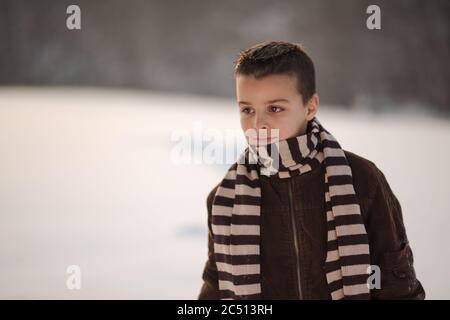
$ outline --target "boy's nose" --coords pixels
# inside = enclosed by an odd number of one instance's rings
[[[270,126],[266,120],[268,120],[264,117],[258,116],[260,117],[256,117],[255,125],[254,127],[258,134],[259,135],[260,133],[259,129],[264,129],[268,131],[270,130]]]

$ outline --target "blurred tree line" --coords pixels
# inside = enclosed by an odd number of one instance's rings
[[[126,87],[232,97],[234,93],[233,62],[240,51],[258,42],[270,40],[283,40],[303,43],[315,62],[317,71],[317,84],[322,103],[349,107],[390,108],[419,105],[440,114],[450,115],[449,74],[449,42],[450,0],[392,0],[388,1],[344,0],[289,0],[285,1],[247,0],[210,1],[206,0],[172,1],[140,0],[119,1],[81,0],[74,1],[60,0],[0,0],[0,85],[69,85]],[[66,7],[74,3],[81,7],[81,30],[67,30],[66,25]],[[381,30],[367,30],[366,25],[366,9],[372,3],[381,7]]]

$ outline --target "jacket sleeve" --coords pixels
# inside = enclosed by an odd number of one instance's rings
[[[214,245],[211,224],[212,208],[212,204],[217,187],[215,187],[209,194],[207,198],[207,205],[208,217],[207,221],[208,225],[208,258],[205,264],[202,275],[203,283],[198,296],[198,300],[219,300],[220,298],[218,284],[218,273],[215,261],[214,254]]]
[[[401,205],[391,189],[383,173],[375,166],[378,183],[372,202],[368,210],[366,225],[368,235],[371,254],[371,264],[379,267],[380,281],[380,289],[374,288],[370,291],[372,299],[425,299],[425,291],[416,276],[413,264],[413,254],[407,236],[403,220]]]

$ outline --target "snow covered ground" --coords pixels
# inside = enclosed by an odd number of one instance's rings
[[[200,121],[204,129],[239,130],[237,106],[233,100],[126,90],[51,88],[26,88],[2,87],[0,95],[0,298],[121,299],[196,299],[201,285],[201,274],[207,255],[206,230],[206,197],[210,189],[224,176],[227,165],[184,164],[175,166],[170,153],[175,143],[170,139],[174,129],[185,129],[192,135],[195,121]],[[345,112],[321,106],[317,118],[340,142],[343,147],[371,160],[384,172],[403,209],[405,223],[415,258],[416,271],[425,288],[428,298],[450,299],[450,250],[446,249],[450,242],[450,206],[448,182],[450,178],[450,121],[402,112],[376,115],[361,111]],[[81,290],[69,290],[66,286],[68,265],[78,265],[81,269]]]

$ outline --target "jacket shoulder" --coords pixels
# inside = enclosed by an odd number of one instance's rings
[[[346,157],[352,172],[353,179],[355,190],[361,197],[366,198],[373,198],[375,194],[377,188],[380,181],[381,172],[375,163],[355,153],[345,150],[344,149],[344,153]]]
[[[218,188],[220,185],[220,183],[218,183],[209,193],[207,197],[207,204],[208,214],[211,215],[213,201]]]

